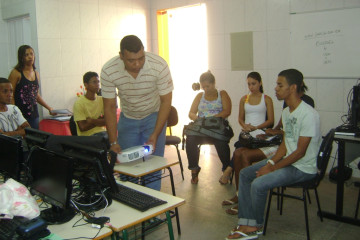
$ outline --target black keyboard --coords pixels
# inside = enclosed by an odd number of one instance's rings
[[[121,184],[117,184],[118,188],[118,192],[117,193],[111,192],[110,195],[113,199],[129,206],[143,212],[151,208],[167,203],[166,201],[157,198],[144,193],[122,185]]]
[[[1,219],[0,222],[0,239],[3,240],[8,240],[15,239],[17,238],[16,229],[21,225],[29,221],[27,218],[21,217],[15,217],[12,219]]]

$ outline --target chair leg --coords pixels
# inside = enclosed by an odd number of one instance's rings
[[[317,188],[314,189],[314,190],[317,203],[318,207],[318,215],[320,218],[321,222],[323,222],[323,218],[321,209],[320,204],[319,198],[318,195]]]
[[[232,184],[233,178],[235,174],[234,169],[233,169],[231,174],[230,177],[230,184]]]
[[[359,192],[357,204],[355,214],[355,219],[357,219],[359,207],[360,199],[360,189]]]
[[[263,230],[263,234],[265,237],[267,226],[269,215],[271,203],[271,201],[273,193],[273,189],[272,188],[269,192],[268,203],[266,214],[265,219]]]
[[[306,228],[307,236],[307,240],[310,240],[309,226],[308,219],[307,205],[306,190],[307,189],[303,189],[303,198],[304,206],[305,218]]]
[[[176,146],[175,144],[176,148],[178,157],[180,165],[182,177],[183,181],[184,179],[184,175],[183,171],[184,171],[181,157],[180,152],[177,144]]]
[[[311,200],[308,188],[307,190],[306,190],[309,203],[310,204],[311,204]]]
[[[283,197],[284,195],[284,191],[285,187],[281,187],[281,191],[280,202],[280,215],[282,215],[283,205],[283,201],[284,201]]]

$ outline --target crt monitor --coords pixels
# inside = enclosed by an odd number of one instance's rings
[[[34,146],[38,146],[44,148],[45,148],[48,138],[54,134],[47,132],[32,128],[25,128],[25,139],[29,149],[30,149]]]
[[[13,137],[1,134],[0,135],[0,173],[4,175],[4,179],[11,178],[17,181],[20,181],[20,173],[24,159],[23,158],[23,151],[22,138]]]
[[[33,147],[30,153],[28,161],[30,181],[29,185],[31,193],[40,197],[45,202],[51,205],[51,207],[41,211],[40,216],[49,224],[62,224],[72,219],[75,214],[74,210],[70,205],[70,201],[72,190],[72,176],[73,168],[72,170],[73,160],[68,156],[38,147]]]
[[[73,199],[77,207],[85,211],[102,209],[111,203],[109,198],[104,192],[109,186],[107,171],[104,168],[102,161],[107,161],[108,157],[107,150],[82,145],[74,142],[69,142],[67,143],[62,143],[63,152],[74,159],[74,171],[73,178],[78,182],[73,191]],[[113,158],[113,165],[117,159]],[[109,165],[105,165],[106,169]]]
[[[353,87],[353,97],[351,105],[351,123],[352,127],[358,130],[360,129],[360,84],[358,85]]]

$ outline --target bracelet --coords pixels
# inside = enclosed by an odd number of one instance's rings
[[[118,141],[115,141],[111,143],[110,142],[110,146],[112,146],[119,143],[116,142]]]
[[[273,160],[269,159],[268,161],[267,159],[267,163],[270,163],[271,165],[275,165],[275,162]]]

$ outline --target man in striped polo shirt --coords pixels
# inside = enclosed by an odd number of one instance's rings
[[[154,148],[154,155],[160,156],[164,156],[166,124],[167,118],[171,107],[173,84],[169,68],[165,60],[159,56],[149,52],[145,52],[141,41],[137,36],[129,35],[123,38],[120,43],[120,50],[119,55],[112,58],[103,66],[101,74],[101,86],[104,105],[105,120],[110,144],[110,150],[119,153],[124,149],[134,146],[146,144],[152,144]],[[121,112],[119,121],[116,127],[116,87],[120,102]],[[160,191],[161,184],[161,180],[148,184],[147,186]],[[155,175],[162,174],[158,171]]]

